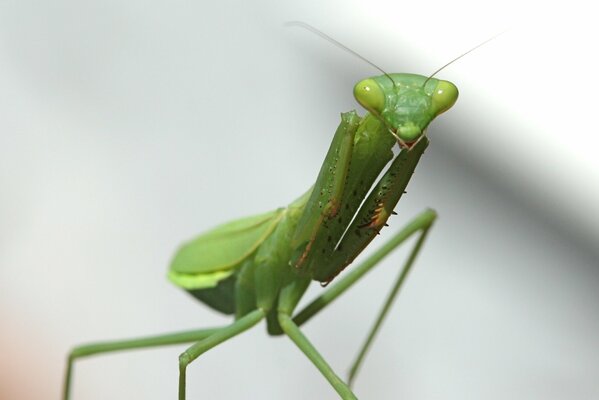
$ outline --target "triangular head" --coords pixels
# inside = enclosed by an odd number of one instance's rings
[[[426,128],[433,119],[453,106],[458,97],[458,89],[453,83],[446,81],[415,74],[399,73],[393,73],[365,79],[357,83],[354,88],[354,95],[357,101],[373,115],[380,119],[397,139],[403,147],[410,147],[418,141],[425,133]]]

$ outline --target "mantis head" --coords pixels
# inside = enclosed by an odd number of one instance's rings
[[[382,121],[397,139],[401,146],[410,148],[423,136],[428,125],[433,119],[453,106],[458,96],[458,89],[453,83],[446,81],[414,74],[394,73],[366,79],[357,83],[354,88],[354,95],[357,101],[367,110]]]

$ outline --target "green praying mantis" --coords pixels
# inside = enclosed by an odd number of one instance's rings
[[[351,263],[381,231],[403,194],[420,159],[429,143],[425,133],[428,126],[435,118],[452,107],[458,98],[458,89],[453,83],[432,77],[441,69],[479,47],[485,42],[458,57],[429,76],[403,73],[388,73],[328,36],[306,24],[294,23],[315,32],[361,58],[384,73],[358,82],[353,89],[356,100],[367,112],[362,118],[354,111],[342,113],[340,122],[313,187],[286,207],[221,225],[182,245],[173,258],[168,274],[171,281],[211,308],[235,318],[228,326],[118,341],[89,344],[74,348],[69,355],[63,393],[65,400],[69,399],[74,360],[100,353],[177,344],[194,343],[179,356],[178,400],[186,399],[187,367],[202,354],[264,320],[270,335],[287,335],[318,369],[343,400],[357,399],[351,386],[368,350],[413,264],[436,218],[435,210],[426,209],[359,265],[351,268],[322,294],[297,313],[296,306],[312,281],[327,285]],[[414,234],[417,239],[350,371],[348,381],[342,380],[302,332],[301,326],[347,290],[386,256]],[[397,143],[401,150],[395,158],[392,149]],[[388,164],[381,178],[376,180]]]

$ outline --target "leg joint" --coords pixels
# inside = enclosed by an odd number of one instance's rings
[[[285,331],[286,331],[290,324],[294,324],[293,323],[290,316],[287,312],[279,310],[277,313],[277,318],[280,325],[284,332]]]
[[[179,359],[179,367],[181,370],[185,370],[186,366],[190,364],[192,360],[187,351],[180,354]]]
[[[422,215],[422,216],[425,221],[426,228],[429,228],[434,222],[437,219],[438,215],[436,211],[433,209],[430,208],[426,209]]]

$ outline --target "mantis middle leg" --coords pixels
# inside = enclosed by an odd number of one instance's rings
[[[428,233],[437,216],[434,210],[428,209],[421,213],[373,254],[359,265],[350,271],[322,295],[318,297],[293,317],[293,321],[299,326],[304,323],[324,308],[353,285],[365,274],[377,265],[382,259],[414,234],[421,233],[385,302],[359,353],[350,370],[348,382],[348,387],[352,384],[359,368],[379,329],[422,247]]]
[[[69,353],[63,388],[63,399],[68,400],[70,396],[74,362],[78,359],[104,353],[111,352],[154,347],[187,343],[197,341],[207,337],[220,330],[222,328],[209,328],[205,329],[165,334],[147,337],[94,343],[89,344],[76,347]]]
[[[186,392],[186,369],[189,364],[202,354],[221,343],[247,330],[255,325],[265,317],[265,312],[260,309],[256,309],[235,321],[230,325],[218,330],[211,335],[191,346],[179,356],[179,400],[185,400]]]

